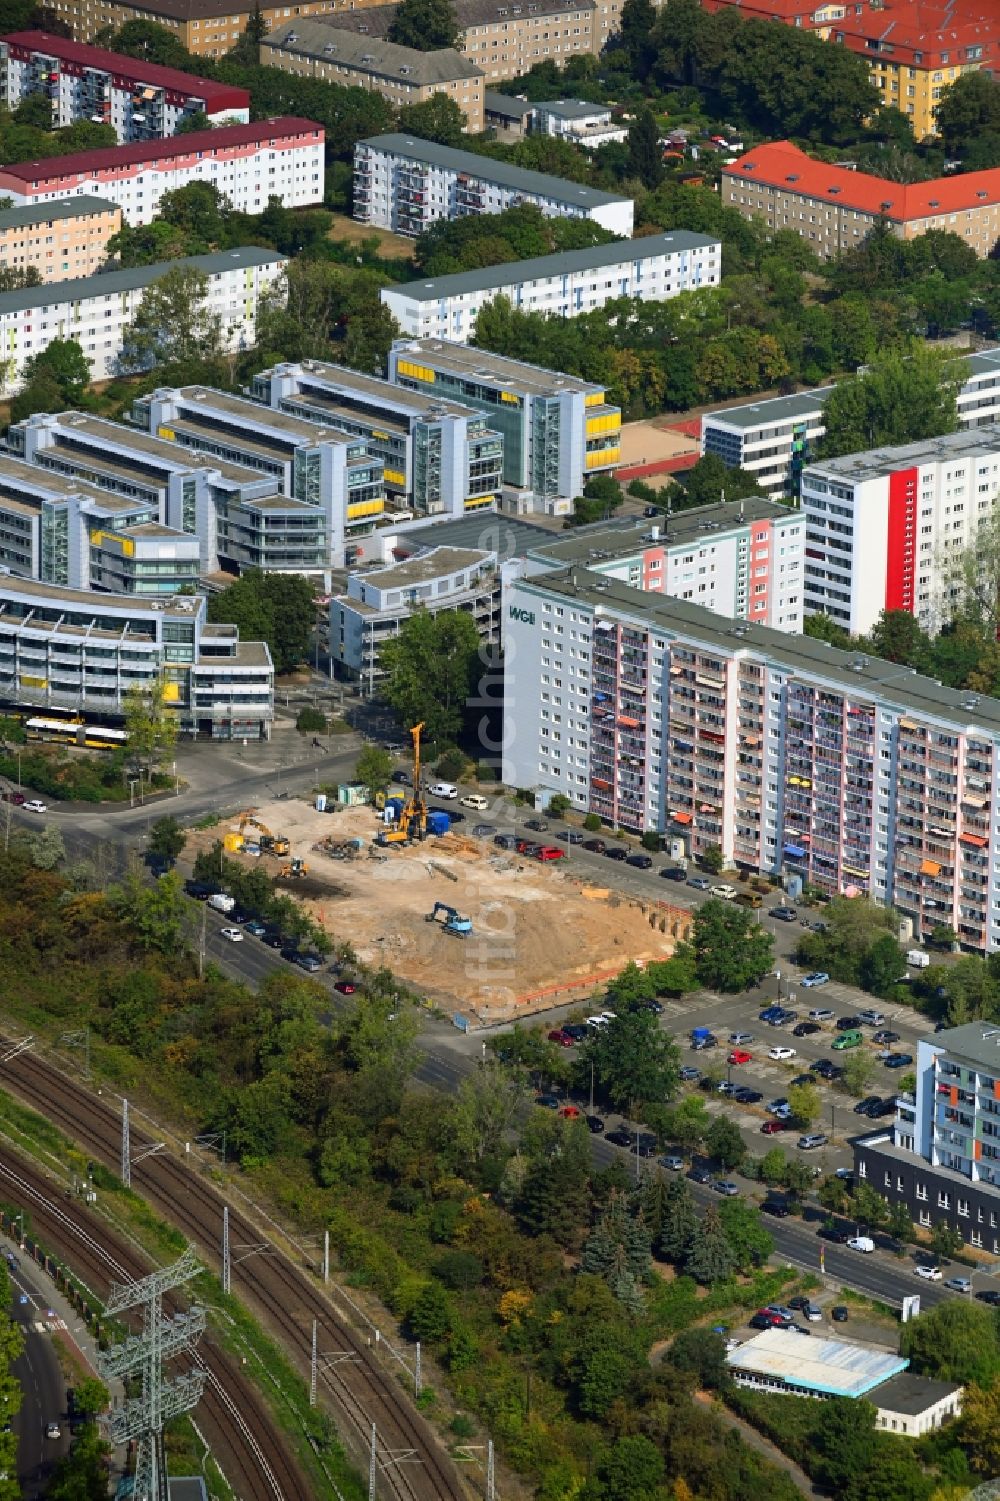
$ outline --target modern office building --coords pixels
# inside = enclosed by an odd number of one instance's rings
[[[266,643],[240,641],[237,626],[207,623],[205,596],[149,599],[76,590],[34,580],[0,577],[0,701],[15,707],[76,710],[86,716],[122,716],[129,689],[149,689],[162,680],[167,704],[175,713],[182,733],[226,740],[269,738],[273,712],[273,667]]]
[[[287,262],[278,253],[253,246],[233,250],[115,271],[94,276],[0,293],[0,343],[4,389],[11,394],[20,388],[26,361],[45,350],[53,339],[77,340],[90,364],[91,379],[103,380],[118,374],[126,328],[133,319],[147,290],[171,270],[188,267],[206,276],[205,306],[220,319],[220,347],[232,351],[253,345],[258,301],[263,291],[275,281]]]
[[[793,633],[802,632],[805,523],[800,512],[769,500],[749,498],[699,507],[654,519],[620,520],[579,528],[555,540],[540,541],[526,550],[523,568],[527,577],[576,565],[647,591],[694,602],[721,615],[745,619]]]
[[[130,226],[146,224],[156,217],[163,194],[197,181],[212,183],[240,213],[261,214],[273,196],[288,208],[322,203],[324,187],[324,130],[319,124],[292,116],[224,127],[157,141],[131,144],[0,166],[0,195],[10,196],[16,204],[39,204],[76,196],[97,196],[117,202]]]
[[[603,387],[505,357],[496,356],[458,343],[429,339],[394,341],[389,354],[389,378],[394,384],[478,409],[490,415],[490,422],[503,436],[503,477],[505,485],[535,494],[544,509],[567,515],[571,501],[582,492],[587,476],[614,469],[620,462],[621,409],[609,404]]]
[[[266,36],[261,45],[261,63],[299,76],[380,93],[399,108],[429,100],[436,94],[444,94],[461,108],[467,132],[478,133],[484,129],[484,77],[482,71],[455,48],[421,51],[382,39],[375,39],[339,26],[337,15],[289,22]]]
[[[460,344],[473,339],[478,312],[496,297],[506,297],[518,311],[565,318],[582,315],[620,297],[659,302],[698,288],[718,285],[721,278],[721,241],[685,230],[513,262],[436,278],[386,286],[379,294],[406,336],[449,339]]]
[[[958,234],[982,259],[992,254],[1000,233],[1000,169],[949,175],[931,180],[905,184],[817,161],[787,140],[758,146],[722,168],[721,199],[747,219],[763,221],[773,232],[781,229],[795,231],[822,260],[837,257],[860,244],[877,223],[886,223],[899,238],[911,240],[933,229]]]
[[[108,263],[107,243],[122,227],[121,209],[109,200],[80,197],[42,205],[15,207],[0,210],[0,267],[23,271],[34,266],[44,284],[87,278],[96,274]]]
[[[200,572],[200,548],[197,538],[161,523],[159,505],[149,499],[112,494],[85,483],[47,471],[5,454],[0,462],[0,567],[20,576],[70,587],[133,595],[171,594],[197,583]]]
[[[321,510],[328,553],[319,566],[325,570],[354,562],[359,541],[370,534],[385,508],[382,459],[370,452],[366,442],[336,429],[264,407],[259,403],[204,387],[163,388],[134,401],[132,419],[150,433],[210,457],[221,458],[268,475],[278,493]]]
[[[372,694],[384,676],[379,657],[384,642],[397,636],[407,620],[419,609],[434,614],[444,610],[464,610],[472,616],[482,640],[496,643],[499,637],[499,593],[496,576],[496,556],[491,551],[439,546],[412,558],[366,572],[355,572],[348,576],[346,593],[330,599],[329,650],[338,675],[359,683],[366,694]]]
[[[476,154],[400,134],[390,134],[359,141],[354,150],[354,217],[364,223],[415,237],[437,220],[501,212],[519,203],[536,204],[546,217],[586,218],[625,238],[632,237],[635,205],[631,199]]]
[[[790,395],[731,406],[704,414],[701,420],[701,452],[715,453],[731,466],[740,467],[754,475],[760,485],[772,494],[798,494],[803,469],[814,459],[816,446],[825,433],[823,408],[833,386],[822,386]],[[958,353],[966,375],[957,397],[959,428],[977,428],[991,425],[1000,419],[1000,350],[992,349],[970,354]]]
[[[175,135],[180,124],[195,115],[205,114],[213,126],[225,123],[248,123],[250,99],[246,90],[32,29],[8,34],[0,40],[0,104],[13,112],[26,98],[39,96],[51,103],[51,129],[58,129],[84,119],[112,125],[120,143],[152,140]]]
[[[980,525],[990,520],[1000,493],[1000,432],[994,427],[966,430],[922,442],[849,455],[808,466],[802,474],[801,503],[807,530],[806,612],[826,614],[853,634],[865,634],[875,625],[881,610],[903,610],[917,617],[924,628],[936,632],[949,618],[956,585],[951,565],[974,541]]]
[[[251,391],[256,402],[314,424],[321,423],[365,442],[369,453],[382,463],[385,487],[395,511],[409,509],[421,516],[458,516],[494,507],[503,483],[503,439],[486,417],[469,406],[412,391],[337,365],[309,359],[297,365],[280,365],[254,376]]]
[[[507,677],[504,782],[542,795],[564,792],[576,807],[624,827],[683,835],[692,854],[718,844],[726,859],[748,870],[799,878],[832,893],[867,895],[908,918],[919,938],[941,923],[952,925],[964,947],[986,953],[1000,947],[1000,872],[993,874],[991,852],[1000,842],[1000,700],[948,689],[901,666],[710,612],[688,600],[669,599],[577,566],[555,575],[519,579],[511,588],[503,624]]]

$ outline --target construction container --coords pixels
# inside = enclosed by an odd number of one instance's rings
[[[338,802],[345,806],[358,806],[365,805],[368,801],[368,791],[364,784],[358,783],[338,784]]]
[[[384,812],[389,816],[389,821],[394,822],[398,822],[402,811],[405,806],[405,799],[401,797],[395,797],[386,798]]]
[[[327,803],[327,796],[323,793],[316,794],[315,803],[315,810],[322,813],[326,811]]]
[[[223,844],[226,852],[231,853],[240,852],[244,846],[244,840],[242,835],[235,831],[230,831],[225,834]]]
[[[434,809],[428,812],[426,822],[427,832],[436,836],[440,836],[449,832],[451,824],[450,816],[446,811]]]

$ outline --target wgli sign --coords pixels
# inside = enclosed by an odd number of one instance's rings
[[[533,625],[535,622],[535,613],[518,606],[512,605],[509,608],[509,618],[523,623]]]

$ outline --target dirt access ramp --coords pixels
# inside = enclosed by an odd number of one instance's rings
[[[308,863],[308,879],[282,882],[336,941],[349,941],[366,964],[385,964],[422,995],[448,1012],[461,1013],[472,1026],[491,1025],[560,1005],[617,973],[630,959],[641,963],[670,956],[679,933],[677,912],[662,903],[636,901],[574,877],[572,859],[541,863],[496,848],[490,839],[475,839],[457,832],[413,846],[368,852],[380,826],[372,809],[366,807],[321,814],[302,800],[283,800],[259,804],[256,814],[272,831],[288,836],[292,853]],[[426,918],[438,900],[472,920],[473,935],[460,939]],[[362,839],[365,845],[354,859],[335,859],[320,848],[326,840],[341,842]],[[229,828],[229,823],[191,835],[191,848],[208,847]],[[274,874],[284,862],[265,856],[265,867]]]

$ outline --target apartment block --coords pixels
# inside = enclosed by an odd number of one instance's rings
[[[397,636],[407,620],[419,609],[434,614],[444,610],[461,610],[471,614],[482,640],[496,642],[499,634],[499,595],[496,578],[496,555],[490,551],[441,546],[390,566],[349,574],[346,593],[330,599],[329,649],[338,676],[359,682],[367,695],[371,695],[384,676],[379,655],[385,642]]]
[[[446,276],[384,287],[379,295],[407,336],[441,338],[464,344],[474,336],[476,319],[481,308],[498,296],[506,297],[517,310],[570,318],[594,310],[617,298],[632,298],[642,301],[662,301],[698,288],[718,285],[721,278],[721,241],[685,230],[524,260]]]
[[[385,507],[383,464],[364,441],[335,429],[264,407],[259,403],[203,387],[163,388],[134,401],[132,420],[153,435],[212,458],[220,458],[266,474],[277,492],[322,512],[327,551],[319,566],[325,570],[354,562],[360,540],[371,534]]]
[[[949,563],[973,543],[981,523],[991,518],[1000,489],[1000,436],[994,427],[950,434],[933,440],[855,454],[809,466],[802,475],[801,502],[807,529],[806,612],[825,613],[856,635],[871,630],[882,609],[903,610],[916,616],[927,631],[937,631],[950,617],[951,589]]]
[[[486,157],[400,134],[389,134],[357,142],[354,163],[354,217],[362,222],[415,237],[438,219],[499,213],[519,203],[534,203],[546,217],[588,218],[624,238],[632,237],[634,210],[633,200]]]
[[[899,666],[741,620],[729,620],[686,600],[664,598],[581,567],[513,582],[505,615],[505,782],[540,794],[565,793],[579,810],[595,812],[610,824],[682,836],[694,855],[714,844],[744,870],[801,878],[831,893],[867,896],[909,918],[918,938],[947,922],[967,948],[988,953],[1000,947],[1000,876],[989,855],[1000,839],[1000,701],[950,689]]]
[[[118,31],[125,23],[139,19],[154,22],[170,31],[193,56],[221,57],[230,52],[242,35],[256,7],[254,0],[236,0],[223,6],[210,0],[142,0],[141,4],[125,0],[54,0],[51,10],[68,27],[77,41],[91,41],[100,33]],[[365,0],[302,0],[295,14],[306,17],[332,12],[348,16]],[[280,27],[289,19],[285,6],[260,5],[260,14],[269,33]]]
[[[248,91],[40,31],[11,32],[0,41],[0,104],[13,112],[29,96],[48,100],[52,112],[51,129],[58,129],[84,119],[112,125],[120,143],[146,141],[175,135],[180,123],[201,112],[214,124],[248,122],[250,100]]]
[[[575,529],[565,536],[526,547],[522,572],[531,577],[579,565],[602,577],[618,580],[646,591],[693,602],[722,615],[744,619],[796,634],[802,632],[805,522],[801,513],[772,501],[752,497],[691,509],[650,519],[612,521]]]
[[[221,740],[268,739],[273,718],[273,667],[266,643],[240,641],[238,627],[207,623],[205,596],[147,599],[77,590],[29,579],[4,578],[0,580],[0,701],[16,707],[73,709],[85,715],[121,716],[129,690],[150,688],[162,677],[167,701],[183,734]]]
[[[257,305],[262,292],[275,281],[287,262],[274,252],[254,246],[194,257],[0,293],[0,346],[4,387],[11,394],[21,387],[25,363],[56,339],[76,339],[90,363],[92,380],[104,380],[118,373],[125,331],[150,287],[173,268],[190,268],[203,273],[207,280],[205,304],[220,320],[222,348],[233,350],[253,345]]]
[[[0,465],[0,567],[16,575],[78,589],[91,589],[136,596],[171,594],[197,583],[200,572],[200,550],[197,538],[161,523],[159,505],[149,499],[111,494],[76,480],[49,472],[5,454]]]
[[[506,485],[538,496],[542,508],[568,515],[572,499],[581,494],[588,475],[613,470],[620,462],[621,410],[608,402],[603,387],[522,362],[490,354],[460,344],[432,339],[400,340],[393,343],[389,356],[389,378],[396,385],[484,411],[503,438],[503,478]]]
[[[745,218],[764,222],[773,231],[781,229],[796,231],[822,259],[834,258],[859,245],[876,224],[884,221],[900,239],[912,240],[932,229],[958,234],[981,259],[991,255],[1000,237],[1000,168],[954,175],[917,183],[902,184],[852,169],[828,165],[811,158],[787,140],[759,146],[722,168],[721,199]]]
[[[594,0],[500,0],[455,0],[453,8],[458,27],[457,49],[491,81],[518,77],[546,59],[558,67],[580,54],[599,55],[607,40],[619,28],[620,0],[597,4]],[[335,24],[374,41],[387,38],[395,10],[394,5],[350,6],[336,9]]]
[[[332,364],[310,360],[297,365],[283,364],[256,375],[250,391],[256,401],[307,422],[325,424],[364,442],[370,454],[382,463],[385,488],[395,511],[410,509],[423,517],[459,516],[494,508],[503,483],[503,436],[486,417],[470,406],[415,391]],[[366,555],[356,543],[355,559]]]
[[[321,125],[291,116],[244,125],[226,126],[153,142],[137,143],[0,166],[0,194],[10,196],[15,204],[41,204],[78,196],[104,197],[118,204],[130,225],[146,224],[156,217],[162,195],[196,181],[209,182],[241,213],[260,214],[273,196],[288,208],[322,203],[324,178],[324,132]]]
[[[825,433],[823,408],[833,386],[823,386],[786,396],[732,406],[704,414],[701,420],[701,452],[717,454],[728,464],[749,471],[770,494],[799,494],[803,469],[814,460],[816,446]],[[987,427],[1000,419],[1000,350],[988,350],[969,355],[959,355],[966,376],[956,398],[960,430]]]
[[[108,261],[107,243],[122,227],[121,209],[109,200],[86,197],[37,206],[18,207],[0,210],[0,267],[21,270],[34,267],[45,284],[95,276]]]
[[[330,17],[291,21],[265,37],[261,45],[261,62],[299,76],[379,92],[398,108],[428,100],[436,94],[443,94],[457,104],[465,118],[465,129],[474,134],[484,130],[484,74],[455,48],[421,51],[339,27],[336,15]]]

